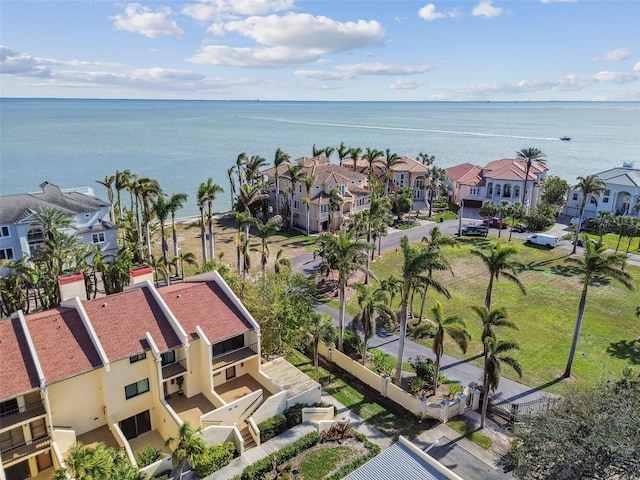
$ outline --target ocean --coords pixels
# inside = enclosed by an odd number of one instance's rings
[[[165,193],[188,193],[189,201],[179,216],[197,215],[196,192],[199,184],[211,177],[226,190],[214,204],[216,212],[230,209],[228,170],[240,153],[263,156],[271,165],[276,148],[281,148],[294,159],[312,154],[312,148],[336,147],[342,142],[351,147],[386,149],[415,158],[420,151],[436,157],[436,164],[444,168],[466,162],[481,165],[500,158],[514,158],[517,151],[531,146],[545,152],[550,173],[574,183],[577,178],[632,162],[640,167],[640,102],[316,102],[109,100],[61,99],[0,99],[0,191],[1,195],[38,191],[40,183],[48,181],[64,188],[91,186],[99,197],[106,199],[106,189],[96,182],[119,169],[158,179]],[[560,141],[563,136],[571,137],[571,141]]]

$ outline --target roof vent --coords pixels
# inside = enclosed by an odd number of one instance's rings
[[[181,294],[179,292],[176,296],[177,298],[181,298]]]
[[[103,306],[101,307],[106,308],[108,304],[106,302],[101,305]]]
[[[634,163],[632,162],[623,162],[623,168],[628,169],[633,169]]]

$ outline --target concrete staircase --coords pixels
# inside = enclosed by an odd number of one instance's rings
[[[239,429],[244,442],[244,447],[245,451],[251,449],[257,445],[253,437],[250,432],[250,427],[245,422],[241,422],[243,423],[237,425]]]

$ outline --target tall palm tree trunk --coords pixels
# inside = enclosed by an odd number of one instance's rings
[[[177,258],[179,254],[178,249],[178,242],[176,226],[175,218],[175,214],[172,214],[172,232],[173,252],[173,256]]]
[[[396,371],[395,376],[395,383],[397,386],[401,386],[403,360],[405,345],[407,325],[408,323],[408,303],[409,291],[411,288],[410,282],[405,282],[401,305],[399,341]]]
[[[200,211],[201,237],[201,244],[203,260],[203,264],[207,262],[207,256],[206,239],[205,220],[204,211],[202,208]]]
[[[209,245],[210,259],[213,260],[215,259],[214,238],[213,227],[213,218],[211,211],[209,211],[208,218],[208,227],[209,241]]]
[[[488,286],[485,297],[485,306],[488,312],[489,311],[490,311],[491,302],[492,298],[492,292],[494,280],[494,276],[495,275],[491,274]]]
[[[339,352],[343,352],[344,325],[345,321],[346,285],[346,279],[341,277],[339,280],[339,324],[338,347]]]
[[[488,374],[487,368],[488,362],[488,350],[486,344],[484,347],[484,361],[483,384],[483,399],[482,403],[481,414],[480,429],[484,429],[489,397]]]
[[[586,275],[579,304],[578,312],[571,346],[567,365],[563,377],[568,378],[570,377],[575,354],[583,320],[586,303],[589,280],[590,280],[590,275]]]

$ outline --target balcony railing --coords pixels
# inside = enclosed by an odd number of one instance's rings
[[[1,452],[2,460],[3,464],[9,463],[42,450],[49,448],[51,441],[51,437],[47,434],[46,436],[28,441],[19,445],[3,448]]]
[[[256,355],[257,353],[258,344],[254,343],[232,352],[219,355],[213,358],[213,370],[217,370],[225,367],[228,365],[242,361],[247,359]]]
[[[4,429],[31,419],[37,417],[44,415],[46,413],[44,405],[42,401],[27,404],[17,409],[0,414],[0,429]]]
[[[181,375],[187,372],[186,363],[186,358],[167,365],[162,367],[162,373],[163,379],[167,379]]]

